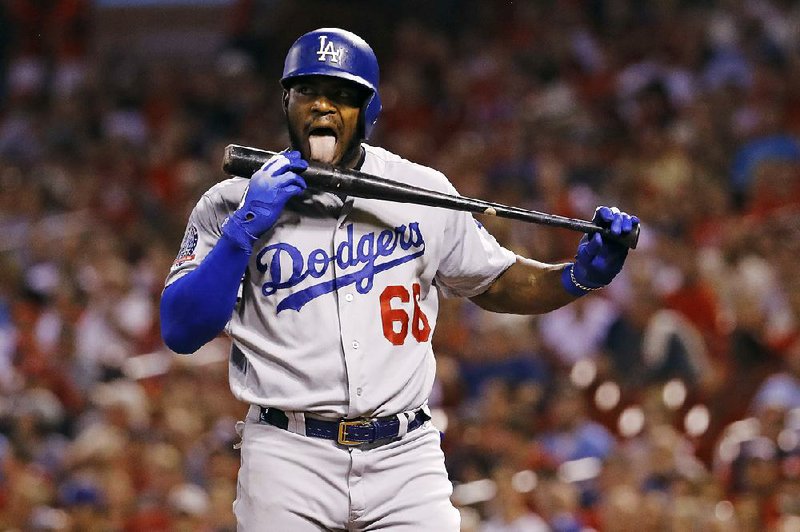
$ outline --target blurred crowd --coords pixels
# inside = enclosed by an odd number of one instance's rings
[[[434,341],[439,373],[431,400],[466,532],[675,530],[800,531],[800,323],[800,6],[788,0],[698,1],[555,0],[544,2],[478,1],[402,2],[236,1],[227,14],[225,45],[203,65],[144,59],[126,50],[95,50],[94,5],[87,0],[11,0],[0,4],[0,530],[234,531],[231,508],[238,464],[234,426],[246,408],[231,398],[227,382],[227,339],[219,338],[189,358],[169,353],[159,339],[158,302],[164,278],[179,247],[187,215],[205,189],[221,179],[222,148],[229,142],[278,150],[287,145],[278,80],[285,52],[297,35],[321,25],[346,27],[373,44],[381,63],[384,110],[370,142],[445,172],[463,195],[587,219],[597,204],[615,204],[643,219],[641,242],[612,286],[551,314],[531,318],[486,313],[466,300],[444,300]],[[480,218],[498,240],[516,252],[545,261],[569,260],[581,235],[565,230]]]

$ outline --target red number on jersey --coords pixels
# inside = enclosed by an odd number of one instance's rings
[[[421,289],[419,283],[414,283],[412,287],[413,295],[413,311],[411,319],[405,309],[399,308],[392,308],[391,303],[393,299],[398,298],[403,303],[408,303],[411,298],[409,292],[405,287],[397,285],[387,286],[380,296],[381,318],[384,336],[394,345],[403,345],[407,337],[410,318],[412,336],[419,342],[426,342],[429,338],[431,330],[427,317],[418,305]],[[399,330],[395,330],[395,323],[400,323]]]
[[[421,343],[428,340],[431,330],[427,317],[422,311],[418,304],[421,290],[419,283],[414,283],[412,287],[413,291],[413,298],[414,304],[412,322],[412,334],[417,341]]]
[[[386,287],[380,296],[381,316],[383,332],[385,337],[394,345],[402,345],[407,335],[409,318],[406,312],[402,309],[395,309],[391,307],[391,299],[398,298],[404,303],[409,301],[410,295],[406,288],[402,286],[393,285]],[[400,322],[400,331],[395,331],[394,322]]]

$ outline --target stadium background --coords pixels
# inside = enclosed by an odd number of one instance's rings
[[[646,229],[625,270],[610,288],[542,318],[491,315],[464,301],[445,301],[434,341],[440,367],[432,401],[466,531],[537,530],[538,516],[554,530],[800,530],[800,275],[800,9],[793,1],[455,1],[158,1],[10,0],[0,4],[0,527],[4,530],[234,530],[231,511],[238,459],[232,425],[244,408],[229,396],[226,374],[226,340],[218,339],[190,358],[167,353],[158,336],[158,299],[165,274],[177,251],[188,213],[202,192],[221,179],[221,151],[228,142],[277,149],[286,145],[277,81],[285,52],[299,34],[319,26],[342,26],[372,43],[381,62],[384,110],[371,141],[447,173],[462,194],[587,219],[597,203],[614,204],[640,216]],[[494,219],[481,219],[502,242],[519,253],[549,261],[569,259],[579,234]]]

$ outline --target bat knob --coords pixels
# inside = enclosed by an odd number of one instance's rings
[[[638,242],[640,234],[640,225],[637,224],[630,232],[623,235],[616,235],[610,234],[610,231],[603,235],[609,237],[624,245],[630,249],[636,249]]]

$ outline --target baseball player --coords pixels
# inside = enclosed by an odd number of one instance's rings
[[[501,246],[469,213],[344,196],[307,189],[301,174],[312,159],[451,194],[456,191],[443,174],[366,143],[381,110],[378,61],[366,41],[347,31],[327,27],[302,35],[289,49],[282,77],[283,105],[292,147],[271,158],[250,179],[232,178],[213,187],[202,196],[191,215],[178,257],[169,273],[161,302],[162,337],[175,352],[191,353],[224,330],[232,339],[229,383],[236,397],[252,406],[239,428],[242,438],[237,497],[233,507],[240,530],[308,531],[327,530],[458,531],[460,515],[450,502],[451,486],[445,468],[438,429],[431,425],[426,402],[434,381],[435,362],[431,346],[440,295],[468,297],[487,310],[527,314],[547,312],[608,284],[621,269],[628,249],[597,234],[581,241],[574,263],[547,264],[520,257]],[[599,207],[594,218],[619,235],[632,231],[639,220],[616,209]]]

